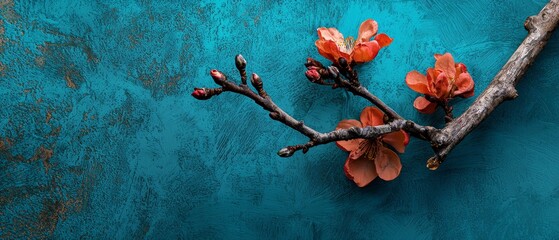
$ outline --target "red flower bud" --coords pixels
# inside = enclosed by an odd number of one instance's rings
[[[215,83],[221,86],[227,80],[224,74],[217,70],[214,69],[209,72]]]
[[[317,82],[319,82],[321,80],[321,76],[319,72],[315,69],[310,69],[306,71],[305,74],[308,80],[314,83]]]
[[[459,63],[455,65],[460,68],[462,72],[467,72],[467,68],[463,63]]]
[[[311,67],[324,68],[324,66],[318,61],[312,58],[307,58],[307,62],[304,64],[307,68]]]
[[[210,93],[209,95],[207,89],[203,88],[195,88],[191,95],[195,98],[199,100],[206,100],[211,98],[211,97]]]

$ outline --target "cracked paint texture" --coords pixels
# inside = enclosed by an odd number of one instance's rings
[[[342,239],[508,239],[512,238],[551,239],[559,236],[559,158],[556,140],[559,136],[559,105],[556,100],[559,53],[559,36],[555,34],[518,86],[520,98],[502,105],[454,150],[439,171],[427,171],[424,161],[433,154],[427,144],[413,139],[402,158],[402,175],[391,183],[377,180],[362,190],[346,179],[342,171],[346,154],[331,144],[313,148],[305,155],[298,153],[290,159],[280,159],[274,152],[287,145],[305,142],[306,138],[268,118],[267,113],[248,99],[227,92],[210,101],[197,101],[189,95],[194,87],[214,87],[208,71],[215,67],[235,77],[234,56],[241,52],[248,61],[247,71],[259,73],[266,89],[280,107],[319,131],[331,131],[341,119],[356,118],[367,102],[342,91],[312,85],[304,78],[304,60],[310,56],[321,60],[314,46],[318,26],[337,27],[347,35],[356,34],[360,23],[369,17],[379,21],[380,30],[395,39],[372,63],[360,67],[360,76],[366,86],[401,114],[423,124],[441,125],[443,112],[428,116],[417,113],[411,104],[417,95],[404,84],[405,73],[434,65],[433,53],[451,52],[457,61],[466,63],[476,83],[476,97],[484,89],[526,35],[523,24],[525,18],[538,12],[547,2],[542,0],[410,1],[344,1],[317,3],[313,1],[200,1],[0,0],[0,238],[226,239],[311,238]],[[474,98],[455,101],[456,113],[461,113]]]

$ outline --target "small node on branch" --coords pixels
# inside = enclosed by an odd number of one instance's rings
[[[216,96],[222,93],[223,92],[223,88],[216,88],[212,89],[206,88],[194,88],[194,90],[191,95],[195,98],[199,100],[207,100],[214,96]]]
[[[333,66],[329,66],[328,69],[330,75],[335,81],[339,86],[341,82],[339,69],[337,67]]]
[[[516,88],[512,87],[511,86],[507,92],[506,97],[507,100],[513,100],[517,98],[519,96],[517,91]]]
[[[287,148],[283,148],[277,152],[277,154],[278,156],[286,158],[286,157],[290,157],[294,154],[295,150],[294,149],[290,147],[285,147]]]
[[[534,23],[536,16],[532,16],[528,17],[525,21],[524,26],[527,31],[531,31],[531,30],[535,29]]]
[[[251,82],[253,86],[257,91],[260,96],[265,98],[266,97],[268,96],[266,92],[264,91],[263,87],[263,83],[260,77],[255,73],[253,73],[251,77]]]
[[[210,71],[210,74],[213,79],[215,83],[221,86],[227,81],[227,77],[221,72],[215,69],[214,69]]]
[[[338,64],[339,64],[341,68],[345,70],[348,69],[349,66],[347,60],[345,58],[341,57],[338,60]]]
[[[235,63],[241,77],[241,80],[242,84],[246,85],[247,83],[247,79],[246,72],[245,67],[246,69],[247,62],[241,54],[238,54],[235,58]]]
[[[269,115],[271,119],[275,120],[279,120],[280,118],[280,114],[278,112],[272,111],[274,112],[270,112]]]

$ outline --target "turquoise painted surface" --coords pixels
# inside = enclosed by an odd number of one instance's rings
[[[346,155],[332,144],[314,148],[306,154],[282,160],[274,153],[283,146],[305,142],[305,137],[267,118],[267,113],[246,98],[227,93],[209,101],[197,102],[189,95],[193,87],[214,86],[207,72],[214,67],[234,75],[234,54],[242,53],[249,62],[248,71],[260,73],[268,92],[283,109],[320,131],[330,131],[341,118],[356,118],[366,102],[342,91],[312,85],[305,79],[303,63],[308,56],[319,58],[314,46],[317,26],[332,26],[355,36],[360,22],[371,17],[379,22],[381,30],[396,40],[371,63],[360,68],[360,75],[366,85],[401,114],[424,124],[440,125],[442,113],[426,117],[415,112],[411,104],[416,95],[404,85],[404,75],[412,69],[423,70],[434,64],[433,53],[450,51],[458,61],[466,63],[477,84],[476,96],[481,92],[527,34],[522,25],[525,18],[538,12],[546,1],[440,1],[361,1],[325,3],[290,1],[83,1],[57,1],[1,0],[0,5],[0,147],[0,238],[236,239],[288,238],[363,239],[508,239],[512,238],[553,239],[559,237],[559,156],[557,149],[559,106],[556,101],[558,68],[559,38],[554,36],[519,85],[520,98],[502,105],[454,151],[439,171],[427,171],[425,161],[432,153],[427,143],[412,141],[402,159],[404,167],[400,178],[391,182],[376,181],[362,190],[346,179],[342,170]],[[459,114],[473,99],[456,102]]]

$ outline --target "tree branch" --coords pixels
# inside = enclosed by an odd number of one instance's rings
[[[289,157],[299,150],[306,152],[314,146],[342,140],[348,140],[360,138],[372,139],[388,133],[403,130],[430,143],[436,155],[427,161],[427,167],[432,170],[437,169],[454,147],[458,144],[476,127],[499,105],[506,100],[510,100],[517,97],[516,85],[529,66],[544,47],[559,21],[559,0],[551,0],[537,15],[529,17],[525,23],[525,27],[529,32],[529,34],[485,90],[463,114],[452,121],[451,106],[446,111],[448,125],[440,130],[430,126],[422,126],[403,118],[359,83],[356,72],[340,59],[338,66],[342,68],[342,75],[336,66],[331,66],[327,69],[315,60],[309,59],[306,64],[309,70],[306,74],[311,82],[323,85],[331,85],[344,88],[356,95],[366,99],[375,105],[388,116],[386,124],[372,127],[341,129],[322,134],[289,115],[276,105],[264,90],[262,81],[258,75],[252,73],[251,82],[257,92],[252,91],[246,84],[246,61],[239,55],[234,59],[241,78],[241,85],[228,80],[224,74],[216,70],[210,72],[213,79],[221,88],[212,89],[204,88],[196,88],[191,95],[200,100],[205,100],[227,91],[234,92],[250,98],[269,112],[271,118],[284,124],[310,138],[307,143],[283,148],[277,153],[282,157]],[[336,84],[327,84],[320,77],[333,78]],[[346,76],[347,80],[343,79],[340,75]]]
[[[476,127],[499,105],[506,100],[511,100],[517,97],[518,95],[515,87],[528,68],[534,61],[545,45],[559,22],[559,0],[551,0],[538,14],[527,18],[524,25],[529,32],[527,36],[489,85],[485,90],[463,114],[451,122],[444,128],[434,136],[433,140],[435,152],[435,156],[428,160],[428,168],[435,169],[442,163],[454,147],[458,144]]]

